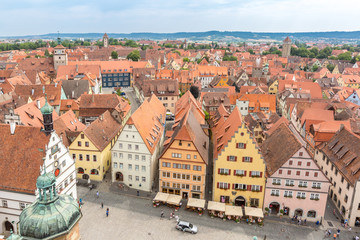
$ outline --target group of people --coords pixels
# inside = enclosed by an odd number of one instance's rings
[[[299,217],[296,215],[292,217],[291,221],[297,223],[299,225],[303,224],[302,223],[306,225],[307,221],[305,218],[302,222],[302,220],[301,217]]]
[[[179,216],[174,214],[176,213],[173,211],[171,212],[170,213],[170,217],[169,218],[170,220],[174,218],[175,218],[175,219],[178,223],[179,219]],[[160,217],[160,219],[163,219],[164,217],[164,210],[161,210]]]
[[[107,208],[105,214],[106,212],[106,217],[110,216],[109,215],[109,208]],[[96,193],[96,197],[99,198],[100,194],[98,190]],[[101,207],[103,210],[104,206],[103,202],[101,202],[101,203]]]
[[[340,235],[340,229],[336,229],[338,230],[336,232],[335,230],[332,236],[332,232],[331,229],[328,229],[325,234],[326,237],[334,236],[333,237],[334,240],[335,240],[336,238],[337,240]],[[358,240],[359,240],[359,238],[355,239]]]

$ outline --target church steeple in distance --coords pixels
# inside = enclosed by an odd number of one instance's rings
[[[47,98],[47,94],[45,94],[45,105],[41,108],[41,112],[43,116],[44,131],[46,135],[49,135],[53,130],[53,118],[52,120],[53,107],[48,104]]]

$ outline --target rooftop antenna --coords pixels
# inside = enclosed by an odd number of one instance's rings
[[[59,32],[58,30],[58,35],[57,40],[59,46],[61,44],[60,35],[59,37]]]

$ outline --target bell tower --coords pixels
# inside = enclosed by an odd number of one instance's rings
[[[52,120],[53,107],[48,104],[47,100],[47,96],[45,93],[45,105],[41,108],[41,112],[43,116],[44,131],[46,135],[49,135],[53,130],[53,118]]]
[[[109,43],[109,38],[106,32],[103,37],[103,44],[105,48],[107,48]]]
[[[290,56],[291,46],[291,40],[288,36],[283,42],[282,51],[282,57],[288,57]]]

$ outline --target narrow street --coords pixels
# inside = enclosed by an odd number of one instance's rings
[[[135,92],[133,88],[129,87],[130,88],[123,88],[122,91],[125,92],[126,96],[129,100],[131,104],[131,112],[133,113],[138,109],[141,104],[140,100],[137,98]]]

